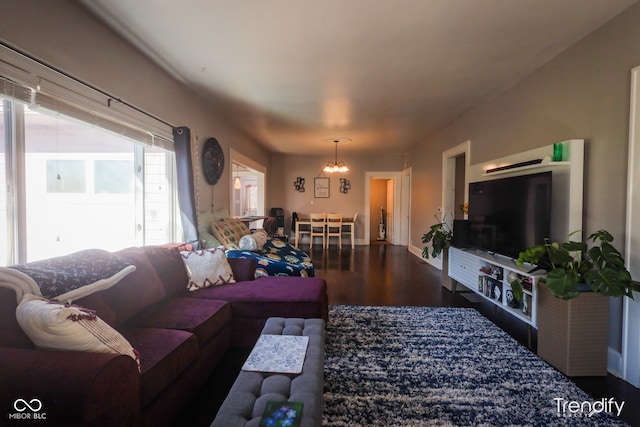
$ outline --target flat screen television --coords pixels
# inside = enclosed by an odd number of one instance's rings
[[[470,223],[469,243],[472,247],[517,259],[520,252],[527,248],[544,242],[550,236],[551,212],[552,172],[538,173],[471,183],[469,185],[469,205],[468,216]]]

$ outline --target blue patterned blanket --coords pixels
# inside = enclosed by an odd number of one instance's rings
[[[279,239],[270,238],[260,251],[230,250],[226,252],[228,258],[253,258],[257,260],[256,277],[265,276],[292,276],[313,277],[315,273],[314,265],[310,257],[306,253]]]

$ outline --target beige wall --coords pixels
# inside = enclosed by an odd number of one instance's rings
[[[574,138],[586,139],[584,216],[585,232],[590,233],[602,228],[612,231],[619,249],[624,250],[630,79],[630,70],[640,63],[640,4],[636,4],[570,48],[511,88],[465,115],[418,145],[408,158],[414,172],[412,199],[412,244],[421,247],[420,237],[431,223],[430,219],[441,202],[441,157],[432,155],[471,139],[471,164]],[[612,301],[610,320],[610,346],[619,350],[620,340],[620,301]]]
[[[412,243],[418,245],[420,235],[430,223],[429,216],[419,214],[423,212],[434,212],[441,203],[441,157],[431,155],[471,139],[471,165],[480,162],[573,138],[586,139],[585,190],[585,215],[586,233],[607,227],[620,241],[624,236],[625,202],[629,109],[630,70],[640,62],[640,5],[636,5],[572,47],[510,89],[452,123],[418,145],[409,157],[410,166],[414,167]]]
[[[229,206],[229,146],[268,168],[268,152],[245,135],[226,125],[221,115],[196,95],[159,68],[136,49],[94,18],[75,2],[67,0],[50,1],[46,0],[3,0],[0,16],[0,39],[84,81],[100,88],[176,126],[187,126],[197,138],[195,150],[201,151],[205,140],[212,136],[218,139],[226,155],[225,173],[215,187],[215,206]],[[210,209],[212,188],[205,182],[198,163],[197,166],[196,194],[198,211]]]

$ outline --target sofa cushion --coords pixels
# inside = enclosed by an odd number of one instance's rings
[[[0,287],[0,347],[27,348],[34,348],[34,345],[18,324],[15,313],[17,305],[15,290]]]
[[[16,318],[21,327],[38,348],[45,349],[94,352],[99,353],[117,353],[129,356],[139,363],[139,358],[137,352],[123,336],[98,317],[94,312],[78,306],[67,305],[52,301],[33,295],[26,295],[16,309]]]
[[[227,285],[204,289],[196,292],[201,297],[224,300],[231,303],[234,317],[285,317],[320,318],[327,319],[326,307],[322,307],[326,293],[326,282],[319,278],[307,278],[291,276],[282,277],[271,276],[262,277],[250,282],[239,282],[233,285]]]
[[[127,328],[121,330],[124,337],[139,351],[141,364],[141,376],[140,380],[141,392],[141,402],[142,408],[163,392],[185,370],[197,360],[199,352],[197,339],[192,333],[179,330],[152,328]]]
[[[129,248],[117,252],[117,255],[125,259],[136,266],[136,271],[122,279],[118,284],[102,292],[105,302],[112,308],[116,318],[115,324],[118,325],[122,324],[145,308],[161,300],[167,295],[162,281],[147,256],[145,248]]]
[[[217,248],[206,249],[195,251],[184,251],[180,252],[183,261],[189,277],[188,283],[185,285],[189,291],[193,291],[208,287],[231,283],[235,283],[233,272],[227,260],[224,248],[221,246]]]
[[[113,309],[105,302],[104,297],[102,291],[85,297],[77,300],[75,304],[93,311],[104,321],[111,326],[115,326],[116,322],[116,315]]]
[[[241,221],[237,219],[227,219],[222,221],[212,222],[211,227],[212,233],[226,249],[239,249],[239,242],[242,237],[250,233],[250,231],[246,225]]]
[[[246,281],[250,281],[255,279],[256,266],[256,260],[252,258],[226,258],[232,269],[236,282]]]
[[[174,297],[170,297],[145,310],[127,323],[127,327],[134,327],[172,329],[184,330],[193,333],[201,345],[217,334],[231,323],[231,306],[225,301]]]
[[[269,276],[246,282],[238,282],[232,285],[225,285],[203,289],[196,292],[185,292],[185,296],[196,298],[217,299],[229,301],[231,305],[233,315],[232,320],[233,335],[232,346],[237,347],[249,347],[254,344],[268,317],[282,317],[317,318],[328,319],[328,306],[326,282],[321,278],[285,277]]]
[[[170,248],[162,246],[145,247],[145,253],[151,264],[154,268],[162,283],[167,295],[173,295],[184,292],[188,279],[188,275],[179,251],[185,250],[177,246]]]

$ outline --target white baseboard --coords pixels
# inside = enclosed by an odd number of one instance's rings
[[[417,247],[414,245],[409,245],[408,248],[409,252],[421,259],[423,259],[422,256],[422,249]]]
[[[427,258],[423,258],[422,255],[423,247],[417,247],[414,245],[409,245],[408,248],[409,252],[427,263],[440,270],[442,270],[442,260],[441,256],[435,259],[431,257]]]
[[[621,353],[615,350],[608,346],[608,366],[607,368],[609,373],[617,377],[622,377],[622,357]]]

